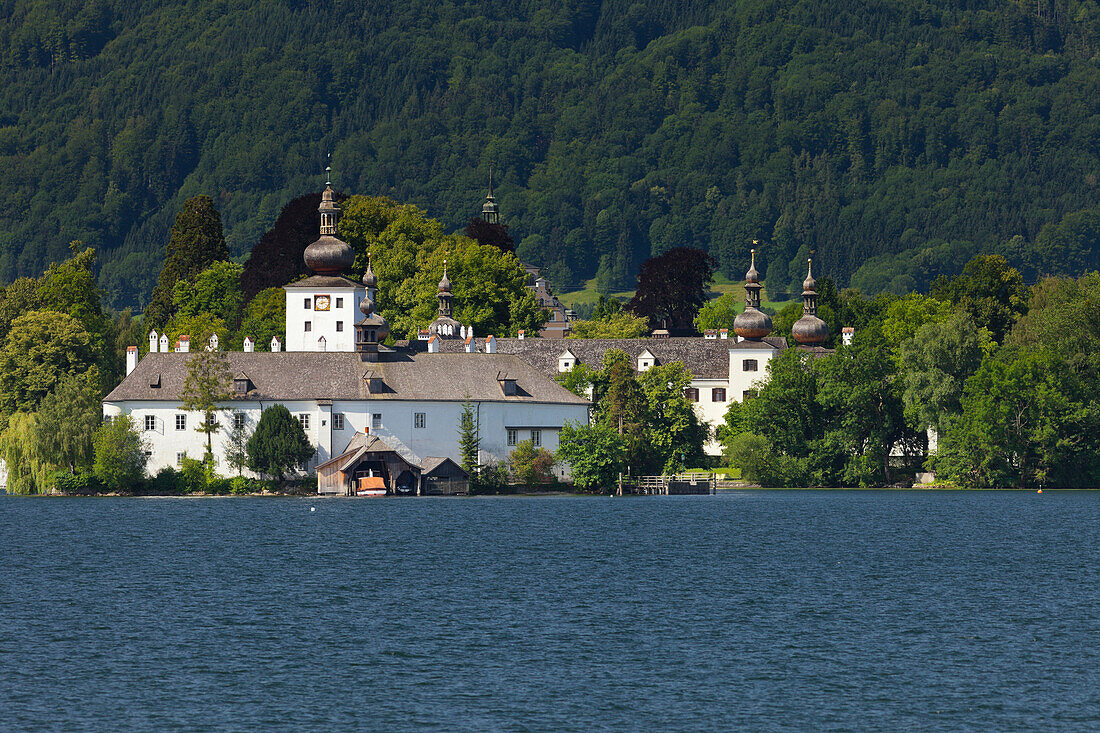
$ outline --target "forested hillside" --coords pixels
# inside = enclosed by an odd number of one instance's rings
[[[498,172],[497,195],[524,259],[546,266],[559,291],[596,274],[605,290],[629,287],[642,260],[680,245],[706,249],[728,276],[744,272],[748,240],[759,239],[763,269],[772,293],[802,279],[805,255],[815,250],[816,272],[870,292],[926,288],[937,274],[954,274],[977,250],[1002,253],[1028,277],[1097,268],[1100,256],[1100,7],[1092,0],[930,2],[923,0],[752,0],[737,2],[559,0],[555,2],[379,2],[91,0],[0,0],[0,280],[41,273],[51,261],[65,260],[74,238],[99,249],[100,279],[112,305],[143,305],[152,290],[175,214],[186,197],[209,193],[220,212],[232,254],[247,253],[291,198],[320,189],[326,154],[331,151],[338,189],[415,203],[456,231],[478,210],[492,162]]]

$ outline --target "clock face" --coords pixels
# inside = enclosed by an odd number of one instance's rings
[[[314,303],[316,311],[328,311],[330,308],[330,297],[326,295],[319,295],[315,297]]]

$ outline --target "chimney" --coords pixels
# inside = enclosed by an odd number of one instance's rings
[[[710,340],[716,340],[718,337],[718,329],[707,329],[704,333],[704,338]]]
[[[852,342],[854,335],[855,330],[854,327],[843,327],[842,330],[842,344],[845,346],[850,346]]]
[[[272,338],[270,345],[270,349],[272,353],[276,353],[280,351],[281,343],[277,336]]]
[[[525,330],[519,330],[518,333],[518,339],[523,340],[525,337]]]
[[[466,330],[466,326],[461,324],[460,329],[460,337],[464,339],[465,339],[467,335]]]
[[[720,339],[728,339],[729,335],[729,328],[723,328],[719,330]]]
[[[428,345],[428,353],[439,353],[439,348],[440,336],[434,334],[429,337],[427,347]]]
[[[126,363],[126,374],[128,375],[133,372],[137,365],[138,361],[138,346],[127,346]]]
[[[243,351],[246,353],[253,353],[255,349],[255,344],[251,337],[247,336],[243,340]]]
[[[156,331],[152,330],[149,334],[149,353],[157,353],[158,349],[158,335]]]
[[[467,336],[465,340],[465,353],[474,353],[476,350],[476,345],[473,338],[472,334]]]
[[[219,339],[216,333],[215,333],[210,336],[207,351],[214,351],[218,350],[219,346]]]
[[[178,351],[181,353],[189,353],[190,349],[190,335],[181,335],[179,341]]]
[[[169,340],[167,334],[161,334],[159,341],[160,347],[159,351],[162,353],[169,353]]]
[[[496,345],[497,346],[495,337],[493,335],[489,335],[485,341],[485,352],[491,354],[497,353]]]

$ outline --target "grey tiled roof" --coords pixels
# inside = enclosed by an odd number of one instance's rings
[[[568,349],[581,363],[591,368],[602,367],[604,353],[612,349],[618,349],[628,354],[635,362],[646,349],[662,364],[680,361],[696,377],[706,379],[724,379],[729,377],[729,350],[760,348],[763,344],[780,351],[788,347],[783,337],[766,337],[763,342],[747,341],[738,342],[734,339],[708,339],[697,337],[673,337],[667,338],[617,339],[587,339],[503,338],[497,339],[497,353],[515,354],[551,378],[558,373],[558,357]],[[464,347],[462,340],[444,339],[439,346],[442,353],[462,351]],[[479,349],[484,349],[484,339],[479,337],[477,343]]]
[[[557,384],[523,360],[510,354],[454,353],[427,354],[408,351],[385,353],[377,363],[362,362],[357,354],[348,352],[227,352],[231,374],[246,373],[254,388],[243,396],[233,396],[233,400],[317,400],[330,399],[464,401],[468,395],[472,401],[585,404],[589,403]],[[149,353],[128,376],[104,399],[108,402],[127,400],[180,400],[191,353]],[[505,397],[496,377],[501,371],[517,381],[517,395]],[[382,378],[382,392],[371,393],[362,375],[369,371]]]

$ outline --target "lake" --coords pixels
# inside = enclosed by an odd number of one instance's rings
[[[203,729],[254,731],[313,729],[583,731],[654,730],[1100,730],[1100,492],[750,491],[697,497],[400,499],[43,499],[0,496],[0,728],[24,730]]]

